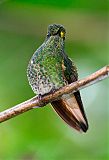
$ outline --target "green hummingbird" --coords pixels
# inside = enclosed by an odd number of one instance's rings
[[[50,93],[55,91],[64,86],[78,80],[78,75],[76,67],[69,57],[67,55],[64,50],[65,42],[65,37],[66,31],[64,27],[64,26],[57,24],[53,24],[48,26],[48,30],[47,35],[44,42],[43,43],[35,52],[29,62],[27,69],[27,75],[30,86],[31,86],[34,93],[40,96],[43,96]],[[88,128],[88,123],[84,110],[81,98],[80,93],[78,90],[77,92],[65,95],[62,96],[61,99],[51,102],[51,104],[59,116],[70,126],[78,131],[82,132],[80,131],[86,132]]]

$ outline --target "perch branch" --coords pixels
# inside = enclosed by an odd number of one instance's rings
[[[47,95],[46,95],[40,99],[36,96],[22,103],[15,106],[4,111],[0,112],[0,122],[4,122],[5,121],[22,113],[32,109],[35,107],[42,107],[49,103],[49,102],[59,99],[63,94],[67,94],[72,92],[73,93],[77,91],[78,90],[80,90],[91,85],[100,81],[108,77],[109,75],[109,65],[106,66],[92,74],[81,80],[79,80],[75,82],[65,86],[61,88],[53,93],[51,93]]]

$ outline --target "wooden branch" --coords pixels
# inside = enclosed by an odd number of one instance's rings
[[[22,103],[15,106],[4,111],[0,112],[0,122],[3,122],[22,113],[32,109],[36,107],[42,107],[49,103],[50,102],[51,102],[60,98],[63,94],[67,94],[72,92],[73,93],[77,91],[78,90],[80,90],[91,85],[100,81],[108,77],[109,75],[109,65],[107,66],[106,66],[94,73],[81,80],[79,80],[75,82],[65,86],[56,91],[52,94],[51,93],[45,96],[40,99],[37,97],[36,96]]]

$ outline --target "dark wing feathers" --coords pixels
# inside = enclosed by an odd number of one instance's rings
[[[68,84],[69,84],[78,80],[78,76],[77,69],[73,62],[68,58],[66,54],[63,55],[65,55],[64,58],[64,64],[66,68],[64,75],[66,78],[68,82]],[[80,92],[78,91],[74,93],[76,99],[80,107],[81,111],[82,112],[85,119],[88,125],[88,123],[87,118],[86,118],[84,110],[83,105],[80,94]]]
[[[64,64],[65,67],[62,68],[64,68],[63,70],[64,74],[63,72],[64,77],[68,84],[69,84],[78,80],[78,76],[77,69],[73,62],[69,59],[67,55],[64,52],[63,56],[64,60],[63,58],[64,63],[62,65]],[[72,126],[76,129],[78,130],[78,127],[76,125],[74,121],[72,121],[66,112],[66,109],[63,103],[63,100],[61,99],[57,101],[54,101],[51,103],[56,112],[60,115],[63,120],[71,126]],[[78,104],[82,114],[86,122],[88,128],[88,122],[86,117],[85,114],[81,98],[80,93],[79,91],[78,91],[74,93],[74,95]],[[68,113],[68,110],[67,111]]]
[[[78,80],[78,76],[77,69],[73,62],[70,60],[66,54],[64,54],[64,63],[66,70],[65,69],[64,74],[66,78],[66,80],[67,80],[69,84],[73,82]]]

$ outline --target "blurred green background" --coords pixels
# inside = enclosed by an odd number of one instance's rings
[[[29,60],[35,50],[41,45],[45,38],[48,24],[57,23],[64,25],[67,31],[66,40],[66,51],[68,54],[75,62],[78,67],[79,77],[82,78],[92,73],[102,67],[108,64],[108,0],[85,0],[53,0],[55,1],[47,0],[0,0],[0,111],[4,110],[8,108],[24,101],[34,96],[34,95],[27,81],[26,70]],[[74,160],[107,160],[109,157],[109,127],[109,117],[109,104],[108,100],[109,96],[107,87],[108,85],[108,79],[87,88],[81,91],[83,101],[89,122],[89,129],[87,133],[83,134],[78,133],[67,126],[55,113],[50,105],[45,106],[47,107],[32,110],[8,121],[0,124],[0,160]]]

